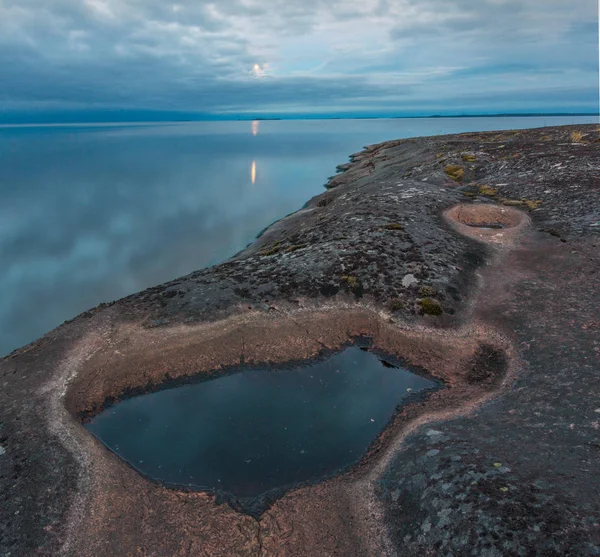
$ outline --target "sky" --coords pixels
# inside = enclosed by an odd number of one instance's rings
[[[596,112],[598,108],[598,0],[217,0],[15,0],[0,0],[0,120],[9,121],[27,114],[44,119],[44,114],[107,114],[122,110],[139,115],[176,113],[223,117],[281,117],[297,115],[411,115],[525,112]]]

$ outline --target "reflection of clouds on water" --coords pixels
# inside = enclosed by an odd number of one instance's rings
[[[0,355],[30,341],[67,319],[102,301],[109,301],[225,259],[246,246],[261,229],[281,216],[295,209],[320,189],[322,179],[313,180],[313,192],[289,194],[272,183],[262,183],[261,196],[247,188],[248,174],[246,147],[224,135],[221,148],[214,148],[215,136],[206,135],[182,139],[172,135],[153,137],[151,132],[121,140],[114,129],[104,140],[99,131],[93,139],[76,143],[69,138],[74,132],[33,137],[14,137],[9,152],[5,138],[0,143],[0,196],[0,284],[3,294],[0,300]],[[252,168],[252,181],[257,180],[255,163]]]
[[[406,397],[408,387],[418,391],[431,385],[430,381],[398,368],[385,368],[374,354],[352,347],[325,360],[292,369],[254,369],[202,382],[161,391],[121,402],[96,417],[88,427],[111,447],[117,447],[122,456],[156,479],[183,484],[193,478],[200,485],[233,489],[238,495],[255,495],[267,489],[318,476],[354,462],[383,428],[399,403]]]

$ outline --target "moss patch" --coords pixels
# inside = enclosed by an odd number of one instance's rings
[[[461,166],[455,165],[446,165],[445,170],[446,174],[453,180],[459,182],[463,180],[464,176],[464,170]]]
[[[420,288],[420,295],[424,297],[431,297],[436,295],[436,291],[433,287],[425,285]]]
[[[491,197],[495,197],[497,195],[497,191],[496,189],[486,185],[479,185],[478,188],[478,193],[483,196]]]
[[[542,200],[538,200],[520,199],[520,200],[505,198],[499,198],[499,202],[506,206],[519,207],[526,207],[531,210],[537,209],[542,205]]]
[[[524,205],[524,202],[522,200],[518,200],[505,198],[498,199],[503,205],[508,206],[518,207]]]
[[[354,276],[341,276],[341,281],[346,283],[351,290],[355,289],[358,285],[358,281],[356,277]]]
[[[539,200],[533,200],[523,199],[522,201],[525,206],[531,210],[534,210],[539,208],[543,201]]]
[[[280,248],[275,246],[266,250],[259,252],[259,255],[264,256],[270,256],[274,255],[280,251]]]
[[[439,302],[430,298],[425,298],[421,300],[420,299],[419,304],[423,313],[426,315],[430,315],[437,316],[442,315],[443,311],[442,307]]]
[[[289,246],[284,249],[284,253],[292,253],[298,250],[303,249],[307,247],[307,244],[296,244],[298,245],[293,245]]]

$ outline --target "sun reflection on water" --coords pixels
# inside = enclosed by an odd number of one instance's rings
[[[254,184],[255,184],[256,178],[256,162],[254,161],[252,161],[251,168],[251,173],[250,171],[251,177],[251,183]]]

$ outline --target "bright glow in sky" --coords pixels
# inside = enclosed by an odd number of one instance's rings
[[[358,113],[418,113],[540,111],[595,111],[598,100],[598,2],[594,0],[347,0],[338,3],[330,0],[221,0],[213,2],[198,0],[0,0],[0,111],[126,109],[199,112],[217,114]]]

